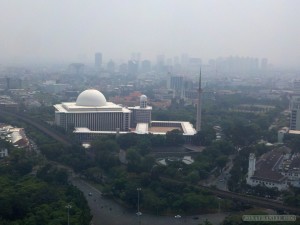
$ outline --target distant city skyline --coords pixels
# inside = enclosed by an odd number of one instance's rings
[[[186,2],[178,0],[150,1],[129,0],[125,2],[120,0],[92,0],[88,1],[68,0],[59,2],[31,0],[25,2],[16,0],[2,1],[0,11],[2,19],[0,23],[1,36],[0,41],[0,64],[13,63],[39,63],[43,62],[56,63],[81,62],[94,63],[95,52],[101,52],[103,56],[103,62],[114,61],[126,61],[134,56],[143,59],[155,60],[157,55],[164,54],[168,59],[186,52],[190,57],[201,58],[204,62],[221,57],[238,56],[242,57],[267,58],[269,62],[278,67],[288,67],[299,68],[300,52],[299,38],[300,36],[299,15],[297,11],[300,7],[300,1],[259,0],[245,1],[231,0],[227,1],[215,0],[190,1]]]

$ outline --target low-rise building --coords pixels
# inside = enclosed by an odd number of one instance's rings
[[[12,111],[16,112],[17,110],[18,112],[19,107],[18,103],[14,102],[10,97],[5,95],[1,95],[0,98],[0,109]]]
[[[29,141],[25,133],[25,132],[24,128],[18,128],[8,125],[3,124],[1,125],[0,126],[0,138],[9,142],[15,147],[20,148],[24,148],[29,146]]]
[[[285,147],[282,147],[271,150],[270,152],[266,153],[260,157],[258,161],[252,152],[249,157],[249,163],[247,179],[246,180],[248,185],[255,186],[260,185],[265,186],[269,188],[277,188],[279,191],[288,189],[291,186],[300,187],[300,153],[291,154],[290,148]]]

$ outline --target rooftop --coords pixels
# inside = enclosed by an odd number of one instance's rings
[[[284,154],[285,152],[286,154],[286,149],[284,148],[276,148],[278,149],[274,149],[271,151],[266,153],[257,161],[256,165],[256,169],[253,177],[256,179],[269,180],[269,181],[278,182],[279,182],[286,178],[279,172],[276,170],[278,167],[283,158]]]

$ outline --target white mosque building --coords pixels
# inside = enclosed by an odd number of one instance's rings
[[[130,125],[130,117],[131,111],[128,109],[119,105],[107,101],[105,97],[102,93],[97,90],[93,89],[89,89],[82,92],[77,98],[76,102],[66,102],[59,104],[54,105],[55,111],[55,124],[64,128],[65,130],[77,128],[86,128],[92,131],[129,131]]]
[[[140,100],[140,105],[133,107],[125,107],[107,101],[104,95],[99,91],[94,89],[90,89],[82,92],[77,98],[76,102],[62,102],[64,103],[54,105],[55,111],[55,124],[67,130],[73,129],[74,134],[82,141],[88,141],[100,135],[109,134],[123,134],[131,132],[139,134],[151,134],[164,135],[169,131],[176,129],[182,131],[184,137],[188,140],[196,133],[196,131],[191,123],[184,121],[152,121],[151,117],[152,107],[147,105],[147,98],[145,95],[141,95]]]

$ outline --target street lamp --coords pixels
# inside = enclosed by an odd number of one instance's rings
[[[218,211],[219,215],[221,211],[221,205],[220,205],[222,198],[217,197],[218,201]]]
[[[138,200],[137,211],[136,215],[138,216],[139,220],[139,225],[140,223],[140,217],[142,214],[140,211],[140,202],[139,204],[140,198],[140,192],[142,189],[141,188],[137,188],[138,196]]]
[[[138,213],[140,213],[140,209],[139,206],[140,208],[139,204],[140,196],[139,192],[141,191],[141,188],[137,188],[138,196],[138,209],[137,207]]]
[[[69,210],[73,207],[69,204],[65,206],[68,210],[68,225],[69,225]]]

